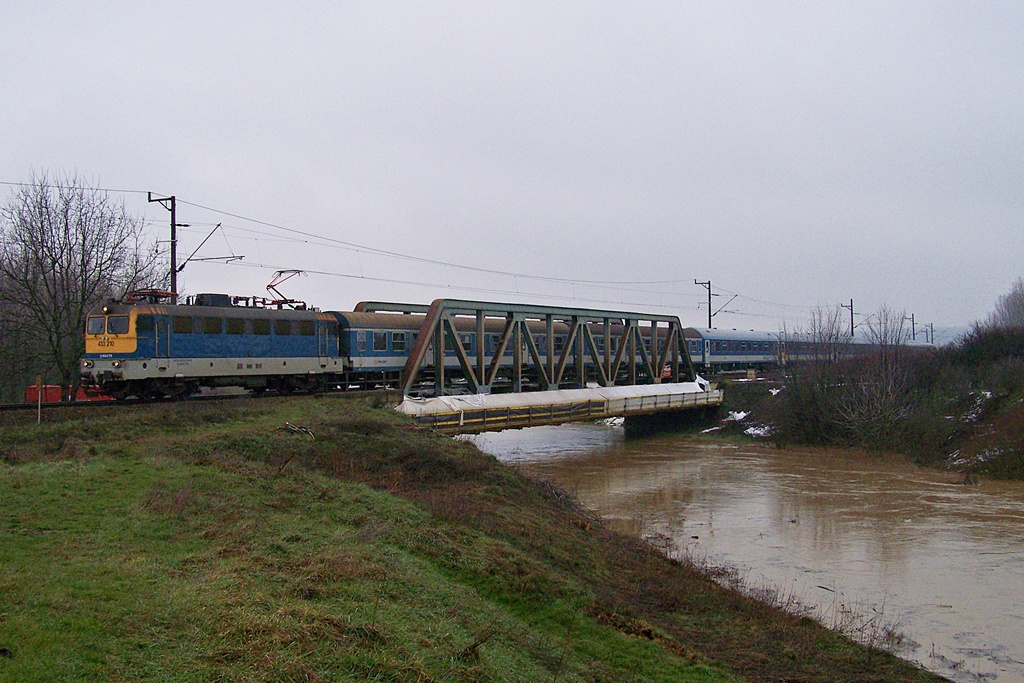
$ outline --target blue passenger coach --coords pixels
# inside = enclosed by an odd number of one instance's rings
[[[771,333],[748,330],[738,330],[698,328],[685,328],[684,333],[687,343],[687,349],[694,364],[708,372],[762,367],[779,363],[780,355],[779,336]]]

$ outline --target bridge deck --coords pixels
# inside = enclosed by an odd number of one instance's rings
[[[406,397],[397,409],[422,424],[431,426],[444,433],[473,433],[616,417],[693,409],[721,405],[722,391],[713,388],[705,382],[682,382],[650,385],[593,388],[491,395],[481,394],[421,399]]]

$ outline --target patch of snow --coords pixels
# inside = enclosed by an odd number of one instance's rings
[[[985,463],[1001,455],[1002,453],[1002,449],[998,447],[988,448],[976,455],[976,460],[981,463]]]
[[[768,390],[770,392],[772,396],[775,396],[782,391],[780,388],[772,388]]]
[[[722,427],[720,426],[716,426],[711,428],[705,429],[701,431],[702,434],[706,433],[710,433],[722,429]]]
[[[625,421],[625,417],[619,416],[617,417],[612,417],[599,421],[609,427],[622,427]]]
[[[761,438],[767,437],[771,435],[771,425],[755,425],[744,430],[744,434],[754,437]]]
[[[745,419],[749,414],[749,412],[743,411],[729,411],[729,414],[727,418],[724,418],[724,421],[741,421]]]

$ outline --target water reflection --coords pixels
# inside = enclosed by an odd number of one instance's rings
[[[597,425],[562,425],[471,437],[482,450],[574,492],[583,502],[625,531],[664,534],[679,547],[715,562],[735,567],[753,583],[769,583],[835,616],[843,605],[868,614],[879,610],[917,644],[907,655],[957,681],[994,680],[1024,682],[1024,485],[986,481],[977,486],[963,486],[951,475],[868,458],[810,450],[785,450],[663,436],[642,440],[625,440],[621,429]]]

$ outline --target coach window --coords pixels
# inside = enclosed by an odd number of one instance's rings
[[[392,338],[392,347],[394,352],[406,352],[406,332],[394,332]]]
[[[283,320],[279,319],[274,321],[274,334],[280,336],[286,336],[292,334],[292,320]]]
[[[356,335],[357,341],[357,352],[361,354],[366,351],[366,331],[357,331]]]
[[[154,329],[154,323],[153,316],[149,315],[138,315],[136,321],[136,333],[151,333]]]
[[[228,318],[226,321],[226,330],[228,335],[239,335],[244,334],[245,330],[244,320],[237,318]]]
[[[203,332],[206,334],[222,334],[223,324],[221,318],[215,318],[209,317],[203,319]]]
[[[387,351],[387,333],[375,331],[373,334],[373,351]]]
[[[270,335],[270,319],[253,319],[253,334],[258,335]]]
[[[181,316],[174,316],[172,320],[172,331],[176,334],[190,334],[193,330],[193,321],[191,317]]]
[[[315,325],[314,321],[310,320],[303,320],[299,322],[299,334],[302,336],[313,336],[315,333]]]

